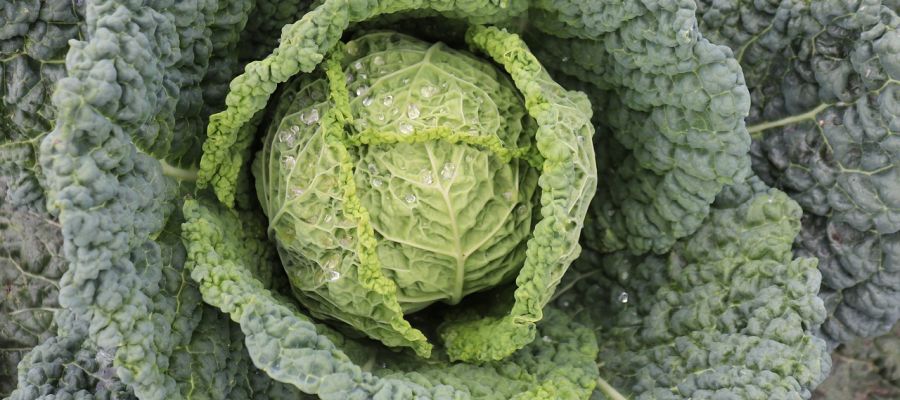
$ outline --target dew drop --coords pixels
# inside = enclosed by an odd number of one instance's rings
[[[374,178],[373,180],[372,178],[371,184],[372,186],[377,188],[382,186],[383,182],[379,179],[378,178]]]
[[[317,109],[311,109],[308,114],[301,114],[301,118],[306,125],[311,125],[319,121],[319,113]]]
[[[286,169],[293,169],[296,164],[296,159],[292,156],[285,156],[282,160],[283,164]]]
[[[527,207],[525,205],[521,205],[516,208],[516,213],[520,216],[524,216],[528,211]]]
[[[342,247],[349,248],[353,243],[353,239],[351,236],[347,235],[342,237],[338,240]]]
[[[370,97],[365,97],[367,98],[363,99],[362,104],[365,107],[367,107],[371,105],[373,101],[374,100]]]
[[[546,336],[542,336],[541,340],[546,343],[552,343],[553,341],[550,337],[545,335]]]
[[[338,281],[341,277],[341,273],[338,271],[333,269],[329,269],[327,272],[327,280],[330,282],[334,282]]]
[[[628,303],[629,299],[629,295],[628,293],[623,291],[618,295],[617,300],[620,303],[624,304]]]
[[[414,130],[413,126],[411,124],[407,123],[401,123],[399,126],[399,131],[404,134],[411,134]]]
[[[431,85],[425,85],[427,86],[423,86],[420,90],[421,95],[425,98],[429,98],[433,96],[437,93],[437,88]]]
[[[564,63],[569,61],[569,57],[567,56],[563,56],[565,57],[562,57],[561,61],[564,62]]]
[[[352,66],[357,70],[361,70],[363,67],[362,63],[359,61],[358,61]]]
[[[386,95],[383,99],[383,105],[387,106],[391,106],[393,104],[393,100],[394,100],[392,95]]]
[[[408,105],[407,116],[411,119],[417,119],[420,115],[420,111],[418,107],[414,104],[410,104]]]
[[[290,129],[292,133],[297,134],[299,133],[300,129],[300,127],[296,125],[292,125]]]
[[[504,200],[511,201],[513,196],[512,192],[508,191],[507,191],[503,193]]]
[[[376,65],[383,65],[385,62],[382,56],[375,56],[373,60],[373,64]]]
[[[410,193],[405,196],[404,199],[407,203],[411,204],[416,202],[417,198],[415,195]]]
[[[378,172],[378,171],[377,167],[375,163],[369,163],[367,167],[368,171],[374,174]]]
[[[448,163],[444,164],[440,172],[441,177],[446,180],[451,180],[455,176],[456,170],[456,165],[452,163]]]
[[[346,79],[346,83],[349,84],[354,81],[354,76],[351,74],[347,74]]]
[[[585,137],[583,135],[579,135],[575,138],[579,141],[577,142],[583,143],[585,141]]]
[[[293,132],[289,131],[283,131],[279,136],[279,141],[285,144],[286,146],[291,147],[294,145],[296,136]]]
[[[378,114],[376,117],[377,120],[380,121],[384,121],[385,119],[385,115],[383,114]]]
[[[359,73],[358,76],[358,78],[360,81],[364,81],[368,79],[368,78],[367,74],[363,73]]]
[[[567,308],[570,306],[570,302],[568,301],[564,301],[561,303],[562,307]]]
[[[410,83],[410,79],[409,78],[405,78],[402,80],[402,84],[404,85],[408,85]]]
[[[364,85],[360,86],[355,90],[356,97],[357,96],[363,96],[368,93],[369,87],[365,85]]]
[[[293,188],[291,191],[294,198],[297,198],[301,196],[305,193],[305,190],[301,188]]]
[[[359,49],[356,43],[357,42],[351,42],[346,46],[346,50],[349,55],[355,55],[357,54]]]
[[[431,171],[426,169],[423,169],[420,173],[421,178],[423,183],[427,185],[429,185],[433,184],[434,180],[433,179],[433,175]]]
[[[628,271],[623,271],[620,273],[619,280],[622,282],[627,281],[629,277],[629,275]]]

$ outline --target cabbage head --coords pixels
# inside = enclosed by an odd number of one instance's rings
[[[252,166],[257,197],[268,220],[268,237],[274,242],[295,298],[318,320],[336,320],[390,347],[406,347],[427,358],[434,348],[423,329],[413,326],[407,316],[439,302],[457,306],[467,295],[516,283],[516,291],[496,298],[503,305],[488,311],[465,306],[426,314],[425,319],[441,314],[441,319],[418,325],[432,327],[451,360],[475,361],[501,360],[532,341],[543,310],[567,267],[580,253],[578,239],[597,180],[592,140],[591,107],[584,93],[566,91],[553,81],[518,36],[498,28],[475,26],[466,35],[470,47],[493,56],[497,64],[474,54],[391,31],[366,31],[349,41],[337,43],[311,73],[297,75],[281,85],[271,102],[264,138]]]

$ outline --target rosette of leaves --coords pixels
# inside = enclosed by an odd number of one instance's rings
[[[418,310],[440,299],[455,305],[467,294],[488,289],[516,278],[519,285],[507,316],[459,316],[445,322],[439,332],[452,359],[496,361],[532,341],[542,309],[569,263],[577,256],[580,227],[596,182],[591,144],[590,106],[583,94],[567,91],[552,82],[518,37],[498,29],[475,27],[469,33],[470,44],[493,56],[508,69],[511,80],[490,64],[439,45],[430,45],[402,35],[386,33],[368,35],[338,47],[317,75],[302,76],[286,87],[254,170],[259,198],[269,218],[269,231],[277,245],[296,294],[316,316],[336,318],[390,346],[408,346],[424,357],[432,350],[424,334],[404,320],[404,313]],[[204,161],[217,159],[214,122]],[[229,200],[227,192],[219,186],[220,199]]]

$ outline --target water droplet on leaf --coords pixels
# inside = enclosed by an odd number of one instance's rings
[[[369,87],[365,85],[361,85],[363,86],[358,87],[355,91],[356,96],[363,96],[368,93]]]
[[[371,97],[367,97],[362,101],[362,105],[366,107],[370,106],[372,104],[373,100]]]
[[[279,141],[283,143],[287,146],[289,147],[293,147],[296,137],[295,133],[294,133],[290,131],[283,131],[279,136]]]
[[[282,160],[283,164],[286,169],[293,169],[296,164],[296,159],[292,156],[285,156]]]
[[[341,274],[338,270],[331,269],[327,271],[327,280],[330,282],[335,282],[341,278]]]
[[[382,56],[375,56],[373,60],[373,64],[378,65],[383,65],[385,62]]]
[[[391,106],[393,103],[393,96],[391,95],[386,95],[383,100],[383,104],[386,106]]]
[[[414,104],[410,104],[408,105],[407,116],[411,119],[417,119],[420,115],[420,111],[418,107]]]
[[[629,295],[628,293],[623,291],[618,295],[617,300],[620,303],[624,304],[628,303],[629,299]]]
[[[376,187],[381,187],[383,183],[380,179],[376,178],[373,178],[371,182],[372,186],[378,188]]]
[[[433,184],[433,176],[431,171],[426,169],[423,169],[420,173],[422,180],[423,184],[429,185]]]
[[[301,114],[301,119],[305,124],[310,125],[311,125],[319,121],[319,113],[317,109],[311,109],[308,114]]]
[[[447,163],[443,165],[443,166],[440,173],[441,177],[446,180],[450,180],[454,178],[456,171],[456,165],[452,163]]]
[[[517,207],[516,212],[519,216],[523,216],[527,214],[528,210],[528,209],[525,205],[521,205]]]
[[[417,198],[415,195],[410,193],[405,196],[404,199],[407,203],[411,204],[416,202]]]
[[[414,130],[412,125],[408,123],[401,123],[399,126],[399,131],[404,134],[411,134]]]
[[[437,93],[437,88],[434,88],[436,87],[429,85],[425,85],[427,86],[423,86],[420,90],[421,95],[425,98],[429,98],[433,96]]]

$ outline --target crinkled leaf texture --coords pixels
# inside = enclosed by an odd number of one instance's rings
[[[62,237],[57,222],[44,212],[22,206],[16,207],[7,195],[0,195],[0,397],[6,397],[16,386],[16,366],[25,354],[33,347],[55,335],[56,329],[53,317],[59,306],[57,300],[60,278],[67,267],[62,256]],[[7,188],[5,180],[0,175],[0,194]]]
[[[564,283],[569,289],[556,300],[557,305],[596,326],[600,348],[601,373],[613,386],[636,399],[704,399],[711,398],[760,399],[809,399],[812,389],[824,379],[830,369],[830,359],[824,340],[814,335],[814,331],[826,316],[822,300],[816,296],[821,277],[813,258],[792,258],[791,245],[800,228],[801,208],[784,193],[766,187],[754,177],[752,183],[728,188],[714,204],[708,219],[693,235],[679,240],[668,254],[637,257],[621,252],[603,256],[590,252],[578,261]]]
[[[753,170],[766,182],[785,191],[804,208],[803,228],[794,248],[798,256],[819,258],[823,279],[821,293],[830,314],[820,333],[833,345],[861,337],[875,337],[888,331],[900,318],[900,140],[900,19],[896,2],[876,0],[819,0],[728,1],[699,1],[702,32],[714,41],[734,48],[751,91],[752,107],[747,123],[753,137]]]
[[[7,354],[7,333],[23,350],[42,340],[19,364],[12,399],[84,396],[151,399],[184,398],[247,398],[263,391],[282,392],[289,398],[294,390],[248,368],[241,336],[217,310],[202,306],[199,293],[183,271],[184,249],[180,243],[176,198],[191,189],[164,174],[187,179],[192,173],[161,162],[154,156],[180,166],[196,161],[206,119],[212,109],[208,104],[222,103],[220,86],[234,76],[236,41],[252,4],[245,0],[215,2],[204,0],[176,2],[64,1],[9,1],[2,6],[3,80],[0,153],[5,207],[10,204],[17,219],[4,228],[4,274],[29,290],[5,292],[12,301],[4,302],[4,358]],[[29,314],[36,316],[28,323],[47,329],[24,335],[16,321]],[[24,217],[44,210],[37,184],[45,185],[48,209],[55,216]],[[36,244],[45,245],[43,257],[32,253]],[[57,254],[66,268],[54,267]],[[35,227],[9,227],[31,221]],[[55,312],[57,287],[60,312]]]
[[[67,74],[64,63],[68,48],[68,40],[79,38],[84,32],[84,6],[83,2],[59,1],[17,1],[0,4],[0,96],[0,176],[5,182],[2,195],[8,204],[42,210],[45,197],[41,183],[43,176],[37,161],[40,141],[52,128],[56,108],[50,100],[56,82]]]
[[[277,380],[291,384],[307,393],[314,394],[325,400],[363,398],[400,399],[436,398],[447,399],[583,399],[589,397],[597,378],[596,339],[590,329],[573,322],[561,312],[549,309],[544,324],[539,325],[538,333],[542,338],[502,361],[480,365],[447,362],[439,355],[428,361],[411,354],[393,352],[371,341],[350,339],[323,325],[316,324],[289,300],[268,288],[267,278],[280,266],[272,261],[272,252],[266,240],[264,228],[253,216],[230,210],[212,200],[190,200],[185,202],[183,233],[192,278],[199,284],[204,300],[232,316],[246,336],[246,346],[255,365]]]
[[[748,111],[750,99],[740,68],[730,49],[710,42],[698,31],[694,1],[572,1],[540,0],[534,2],[528,18],[526,41],[544,65],[556,73],[555,77],[569,88],[582,90],[589,94],[597,126],[598,172],[600,184],[585,225],[586,244],[601,252],[627,249],[633,253],[665,253],[678,238],[692,234],[703,222],[715,197],[726,185],[742,182],[749,174],[749,138],[743,120]]]

